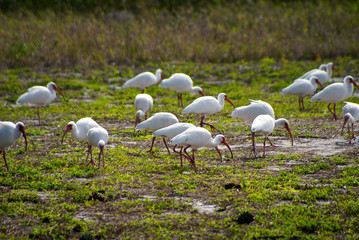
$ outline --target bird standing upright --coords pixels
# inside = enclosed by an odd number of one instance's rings
[[[162,81],[159,86],[161,88],[165,88],[176,91],[178,94],[177,99],[178,97],[178,105],[182,107],[183,107],[183,104],[182,93],[186,91],[189,92],[193,93],[197,93],[203,96],[204,96],[203,92],[201,88],[197,86],[193,87],[193,82],[191,78],[187,75],[182,73],[176,73],[172,75],[171,76],[171,77]]]
[[[103,158],[103,168],[104,166],[104,159],[105,161],[104,152],[104,148],[107,143],[109,139],[108,133],[107,130],[102,127],[96,127],[90,129],[87,134],[87,137],[89,145],[89,151],[91,156],[91,160],[88,164],[96,165],[94,164],[96,164],[93,159],[92,156],[92,147],[97,147],[100,149],[98,161],[98,168],[100,168],[101,156],[102,154]]]
[[[335,120],[339,120],[336,114],[336,103],[340,102],[351,96],[353,92],[353,85],[359,88],[353,77],[349,76],[346,76],[343,81],[343,83],[334,83],[327,86],[321,91],[314,95],[310,100],[310,102],[324,102],[328,103],[327,107],[328,109],[332,114]],[[333,105],[333,111],[329,108],[332,103]]]
[[[255,138],[255,133],[261,133],[265,135],[264,140],[263,147],[264,145],[263,155],[263,159],[265,156],[265,146],[266,140],[270,141],[268,137],[269,134],[273,131],[275,127],[282,126],[287,130],[290,136],[292,145],[293,147],[293,137],[291,131],[289,127],[289,124],[287,120],[282,118],[275,120],[272,116],[265,114],[267,115],[258,115],[253,121],[251,126],[252,140],[253,149],[251,150],[254,152],[254,156],[256,154],[255,149],[255,143],[254,136]]]
[[[55,83],[51,82],[47,84],[47,87],[40,86],[36,86],[29,88],[27,92],[21,95],[17,100],[17,104],[19,105],[28,104],[37,106],[37,114],[39,122],[39,126],[41,122],[39,112],[39,107],[42,106],[50,104],[56,97],[56,93],[55,90],[59,92],[62,96],[64,96],[62,92],[60,90],[56,85]]]
[[[144,93],[144,89],[148,87],[156,84],[162,80],[163,79],[163,75],[162,70],[158,69],[157,68],[155,76],[152,72],[144,72],[137,75],[131,79],[127,80],[124,84],[123,87],[123,89],[130,88],[138,88],[142,89],[142,93]]]
[[[228,102],[235,108],[234,104],[230,100],[225,93],[220,93],[217,98],[217,99],[211,96],[206,96],[200,97],[195,100],[182,111],[182,114],[191,114],[189,113],[197,114],[201,116],[200,126],[203,127],[203,125],[207,125],[211,127],[213,129],[218,130],[214,126],[208,123],[204,123],[203,121],[205,116],[213,114],[219,112],[223,109],[224,105],[224,101]]]
[[[16,141],[21,135],[24,137],[25,143],[25,150],[27,150],[27,140],[25,130],[25,125],[21,122],[19,122],[15,124],[11,122],[5,121],[0,121],[0,154],[3,153],[3,157],[7,170],[9,170],[9,168],[7,164],[6,159],[5,153],[7,148],[8,147],[16,142]]]
[[[295,80],[292,84],[285,88],[279,93],[281,94],[285,94],[294,95],[299,97],[298,104],[299,102],[299,109],[302,110],[304,109],[304,104],[303,100],[305,96],[312,95],[313,95],[317,88],[317,84],[323,88],[322,84],[321,84],[316,76],[311,76],[310,80],[304,79],[299,79]]]
[[[195,160],[194,153],[198,148],[205,147],[213,147],[217,150],[222,162],[222,158],[219,148],[218,150],[218,145],[222,143],[229,149],[231,153],[231,157],[233,158],[233,154],[230,147],[226,141],[224,136],[220,134],[213,139],[211,133],[207,129],[200,127],[191,127],[186,130],[180,134],[171,139],[170,144],[175,145],[185,146],[184,151],[188,158],[191,159],[192,165],[197,174],[197,169],[195,164]],[[192,148],[192,158],[186,151],[188,148]]]

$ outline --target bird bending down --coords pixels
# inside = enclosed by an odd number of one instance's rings
[[[252,137],[252,142],[254,155],[256,155],[255,148],[255,143],[254,136],[255,138],[255,133],[260,133],[264,134],[263,153],[263,158],[265,158],[265,146],[266,140],[271,141],[268,139],[268,135],[271,134],[275,127],[282,126],[287,130],[290,136],[292,145],[293,147],[293,139],[290,128],[289,129],[289,124],[287,120],[282,118],[275,120],[272,116],[268,115],[258,115],[254,120],[251,127]]]
[[[72,134],[72,138],[73,138],[77,141],[84,141],[87,143],[88,149],[86,160],[87,162],[90,152],[90,146],[88,142],[87,136],[88,132],[90,129],[100,127],[100,125],[91,118],[90,117],[86,117],[79,120],[75,123],[74,121],[70,121],[67,125],[62,137],[61,143],[62,145],[65,135],[69,132],[73,133]]]
[[[246,122],[246,123],[251,124],[255,118],[259,115],[263,114],[267,114],[273,117],[274,119],[274,111],[270,104],[266,102],[259,100],[250,100],[250,104],[248,105],[235,108],[232,112],[231,115],[232,118],[237,118],[241,119]]]
[[[155,114],[146,120],[140,123],[136,126],[135,131],[138,131],[142,129],[146,129],[150,130],[154,132],[159,129],[166,127],[179,122],[177,118],[174,114],[166,112],[161,112]],[[153,145],[155,140],[156,136],[153,136],[152,141],[152,143],[149,152],[152,152]],[[163,136],[163,141],[166,147],[169,154],[170,154],[170,152],[165,139]]]
[[[139,94],[137,95],[136,95],[134,103],[135,109],[137,110],[136,114],[135,127],[136,127],[142,117],[145,116],[145,119],[147,119],[147,115],[149,114],[152,109],[153,105],[153,99],[150,95],[146,94]]]
[[[19,105],[28,104],[37,106],[37,114],[39,122],[39,126],[41,122],[40,118],[39,109],[42,106],[50,104],[56,97],[56,93],[55,90],[57,91],[64,97],[63,93],[60,90],[56,85],[55,83],[51,82],[47,84],[47,87],[40,86],[36,86],[29,88],[27,92],[21,95],[17,100],[17,104]]]
[[[310,102],[327,102],[328,104],[327,108],[332,114],[335,120],[339,120],[336,114],[336,103],[340,102],[351,96],[353,92],[353,85],[355,85],[358,89],[359,87],[352,76],[346,76],[343,81],[343,83],[334,83],[327,86],[321,91],[314,95],[310,100]],[[333,104],[333,110],[329,109],[331,104]]]
[[[105,159],[104,154],[104,148],[107,143],[109,139],[108,133],[107,130],[101,127],[96,127],[90,129],[87,134],[88,144],[89,142],[89,151],[91,156],[91,160],[87,165],[91,163],[93,165],[97,164],[94,161],[92,157],[92,147],[97,147],[100,149],[98,161],[98,168],[100,168],[101,156],[102,154],[103,158],[103,168]]]
[[[131,79],[128,80],[124,83],[123,88],[123,89],[130,88],[137,88],[142,89],[142,93],[144,93],[144,89],[151,86],[156,84],[162,80],[163,79],[163,75],[162,70],[158,69],[157,68],[155,75],[151,72],[144,72],[137,75]]]
[[[302,110],[304,109],[304,104],[303,100],[305,96],[312,95],[313,95],[317,88],[317,84],[323,88],[322,84],[320,83],[318,78],[315,76],[311,76],[310,80],[304,79],[299,79],[295,80],[292,84],[285,88],[279,93],[281,94],[285,94],[294,95],[299,97],[298,104],[299,102],[299,109]]]
[[[175,145],[184,146],[183,152],[187,155],[188,159],[191,159],[191,163],[196,173],[197,173],[197,169],[195,164],[195,160],[194,153],[198,148],[205,147],[214,147],[217,151],[220,157],[223,162],[220,150],[218,149],[218,145],[222,143],[229,149],[231,153],[231,157],[233,158],[233,154],[231,148],[227,143],[224,136],[220,134],[215,136],[213,140],[211,133],[207,129],[200,127],[191,127],[186,130],[180,134],[171,139],[170,144]],[[189,148],[192,148],[192,157],[185,151]]]
[[[354,124],[359,118],[359,104],[354,103],[350,102],[344,102],[345,104],[342,108],[342,115],[344,119],[344,122],[342,128],[341,133],[343,136],[343,131],[346,124],[348,124],[348,134],[350,138],[349,144],[355,137],[354,134]],[[351,125],[351,131],[350,129],[349,122]],[[349,135],[353,134],[352,135],[352,136]]]
[[[299,80],[300,79],[309,79],[314,76],[318,78],[318,80],[322,85],[326,82],[330,81],[330,79],[332,75],[332,70],[337,71],[337,70],[332,62],[328,62],[330,63],[326,64],[325,70],[319,69],[314,69],[306,73],[295,81]]]
[[[182,93],[186,91],[188,92],[200,94],[200,95],[204,96],[203,92],[201,88],[197,86],[193,87],[193,82],[191,78],[187,75],[182,73],[175,73],[169,78],[162,81],[159,86],[161,88],[165,88],[176,91],[179,94],[177,95],[178,101],[178,105],[182,107],[183,107],[183,104]]]
[[[5,121],[0,121],[0,154],[3,153],[3,157],[6,168],[9,170],[9,168],[7,164],[5,153],[7,148],[8,147],[15,143],[18,138],[22,136],[24,137],[25,143],[25,152],[27,149],[27,140],[25,130],[25,125],[21,122],[19,122],[15,124],[11,122]]]
[[[195,125],[188,123],[176,123],[171,125],[157,130],[153,133],[153,137],[159,137],[171,139],[181,133],[188,129],[188,128],[195,127]],[[179,154],[180,155],[181,167],[183,166],[182,159],[183,154],[182,153],[183,148],[181,145],[179,153],[176,149],[177,145],[174,145],[173,150],[174,152]]]
[[[321,64],[318,69],[313,69],[307,72],[300,77],[296,79],[306,79],[308,80],[314,72],[319,71],[317,70],[326,71],[327,69],[327,64]]]
[[[208,123],[204,123],[203,121],[205,116],[213,114],[219,112],[223,109],[224,105],[224,101],[228,102],[235,108],[234,104],[230,100],[225,93],[220,93],[217,98],[217,99],[211,96],[206,96],[200,97],[195,100],[182,111],[182,114],[191,114],[189,113],[197,114],[201,116],[200,126],[203,127],[203,125],[207,125],[211,127],[213,129],[218,130],[214,126]]]

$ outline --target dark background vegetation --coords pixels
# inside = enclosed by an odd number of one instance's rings
[[[359,36],[359,9],[357,1],[218,1],[191,0],[185,1],[176,0],[140,1],[108,1],[85,0],[48,1],[0,0],[0,52],[0,68],[29,67],[45,68],[43,67],[102,66],[110,64],[122,65],[139,64],[151,62],[156,63],[166,61],[185,61],[221,63],[263,59],[267,57],[276,59],[305,60],[331,59],[342,56],[355,58],[359,56],[359,47],[357,43]]]

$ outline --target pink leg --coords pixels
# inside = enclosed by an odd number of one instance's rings
[[[39,107],[37,107],[37,113],[39,124],[40,126],[41,124],[40,115],[39,111]]]
[[[2,151],[3,155],[3,157],[5,164],[5,165],[7,169],[8,172],[9,170],[9,168],[7,164],[5,153],[5,151],[0,150],[0,155]]]
[[[218,147],[215,147],[215,148],[217,151],[219,155],[222,162],[223,162],[223,161],[220,150],[219,151]]]
[[[188,157],[188,159],[192,159],[191,160],[190,162],[193,167],[195,171],[195,173],[197,173],[197,169],[195,163],[194,154],[194,150],[193,153],[193,157],[192,157],[188,154],[186,150],[190,147],[190,145],[186,147],[185,146],[184,150],[183,150]]]
[[[151,154],[154,143],[156,137],[153,137],[152,139],[152,143],[149,151],[147,152],[150,152]]]
[[[265,135],[263,146],[263,158],[265,158],[265,145],[267,137]]]
[[[329,103],[327,107],[328,109],[332,114],[335,120],[338,120],[336,113],[336,105],[334,102],[333,106],[334,104],[333,110],[334,110],[333,112],[330,108],[331,103]]]
[[[165,138],[161,138],[163,139],[163,142],[167,149],[169,155],[170,155],[170,151],[167,145]]]
[[[204,120],[204,116],[201,116],[201,120],[200,125],[202,128],[204,124],[205,125],[209,126],[214,130],[219,130],[216,128],[212,125],[208,123],[204,123],[203,120]]]

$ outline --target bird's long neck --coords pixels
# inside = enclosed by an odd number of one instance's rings
[[[140,118],[139,119],[143,117],[145,114],[142,110],[138,110],[136,114],[136,118]]]
[[[212,139],[209,147],[216,147],[221,143],[222,139],[222,137],[218,135],[213,139]]]
[[[332,66],[330,65],[326,67],[326,71],[328,75],[329,78],[331,78],[332,74]]]
[[[348,122],[353,123],[355,122],[355,120],[353,116],[351,115],[353,114],[348,113],[344,115],[346,116],[344,117],[348,117]]]
[[[158,71],[156,73],[156,83],[159,83],[161,81],[162,77],[162,73]]]
[[[71,131],[74,138],[78,138],[79,136],[79,130],[76,124],[73,124],[72,127],[72,131]]]
[[[224,105],[224,97],[222,96],[218,96],[217,101],[218,99],[218,103],[221,109],[223,109]]]

